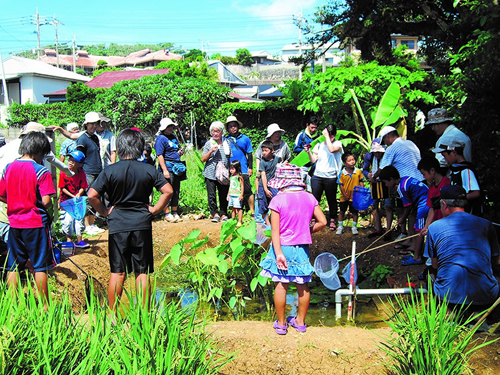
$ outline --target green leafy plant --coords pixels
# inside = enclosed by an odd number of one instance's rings
[[[378,288],[382,285],[385,284],[388,277],[392,276],[394,268],[395,267],[383,265],[380,264],[373,270],[369,277],[370,280],[372,281],[376,288]]]
[[[238,316],[244,315],[245,301],[250,298],[259,296],[265,298],[268,310],[270,306],[273,292],[268,279],[259,274],[260,270],[259,263],[267,254],[260,246],[254,244],[256,237],[256,228],[254,222],[248,223],[242,227],[236,229],[237,220],[230,220],[222,224],[220,242],[216,247],[208,247],[200,251],[197,251],[208,243],[208,236],[198,239],[201,232],[197,230],[191,232],[187,237],[172,247],[169,255],[164,258],[162,266],[171,262],[176,265],[184,263],[192,270],[187,278],[192,289],[196,291],[198,298],[203,301],[210,302],[215,306],[222,304],[233,310],[237,310]]]
[[[432,290],[428,291],[427,299],[422,289],[418,291],[412,291],[410,298],[396,297],[395,301],[390,300],[386,305],[391,313],[392,319],[387,322],[393,332],[381,345],[382,350],[386,353],[392,361],[386,365],[391,374],[413,375],[458,375],[468,371],[467,364],[471,353],[497,340],[485,342],[470,349],[468,347],[477,328],[471,329],[467,328],[474,318],[473,316],[464,320],[461,308],[449,313],[446,298],[440,302],[433,294]]]

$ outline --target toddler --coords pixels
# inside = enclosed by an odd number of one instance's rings
[[[243,177],[241,171],[241,165],[238,160],[234,160],[229,164],[230,179],[229,188],[227,198],[228,202],[228,206],[232,208],[232,218],[238,216],[238,220],[237,227],[242,226],[242,218],[243,214],[242,209],[242,204],[244,188],[244,182]]]

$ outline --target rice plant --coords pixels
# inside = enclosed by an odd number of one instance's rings
[[[387,322],[393,332],[382,345],[381,349],[388,355],[392,362],[386,364],[390,374],[419,375],[459,375],[467,371],[470,373],[467,366],[471,353],[497,340],[493,340],[468,349],[476,329],[472,330],[468,327],[475,317],[463,318],[462,309],[448,313],[446,300],[439,302],[430,289],[427,298],[421,289],[419,293],[414,290],[409,298],[396,297],[394,301],[390,300],[387,304],[391,313],[392,319]]]
[[[216,374],[225,363],[230,360],[232,356],[221,353],[216,343],[205,331],[205,323],[195,319],[195,311],[182,310],[177,304],[171,303],[165,306],[159,305],[150,310],[143,308],[141,304],[132,304],[125,309],[125,314],[122,319],[111,318],[108,307],[101,307],[92,294],[87,304],[87,314],[74,315],[66,292],[59,301],[51,300],[46,309],[31,287],[20,285],[15,293],[7,288],[4,282],[0,282],[0,374],[55,374],[59,375],[138,374]]]

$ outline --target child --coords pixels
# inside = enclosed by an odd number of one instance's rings
[[[444,175],[437,159],[431,156],[426,156],[419,161],[418,168],[426,180],[429,186],[429,190],[427,200],[427,206],[429,207],[429,211],[425,225],[420,234],[422,236],[426,235],[429,224],[444,217],[440,209],[439,199],[441,188],[450,185],[450,179]]]
[[[142,292],[144,306],[146,307],[150,290],[149,275],[154,270],[153,257],[152,222],[154,215],[161,213],[172,195],[172,188],[163,175],[154,166],[137,161],[143,152],[145,142],[141,133],[130,129],[123,129],[116,138],[117,150],[120,161],[105,168],[98,177],[89,191],[88,198],[91,205],[104,217],[108,217],[109,233],[109,256],[111,275],[108,290],[108,298],[110,307],[116,312],[116,298],[121,296],[127,273],[134,271],[136,278],[137,290]],[[150,206],[148,199],[154,187],[162,193],[155,206]],[[106,208],[99,198],[107,192],[111,208]]]
[[[311,233],[317,232],[327,225],[326,219],[313,195],[304,190],[305,184],[301,181],[301,168],[290,164],[281,164],[276,171],[276,177],[269,182],[270,186],[281,191],[271,201],[269,207],[271,211],[272,244],[267,255],[259,264],[262,268],[261,275],[272,279],[275,283],[274,303],[278,319],[272,325],[278,335],[286,335],[289,324],[299,332],[306,332],[305,320],[310,300],[310,294],[307,282],[311,282],[311,276],[314,270],[309,260],[309,246],[312,242]],[[290,316],[285,319],[286,294],[290,282],[295,282],[299,296],[298,313],[295,317]],[[316,222],[310,229],[310,221],[314,215]]]
[[[464,155],[463,155],[465,144],[457,140],[450,137],[445,137],[440,140],[440,143],[437,148],[433,149],[433,152],[442,154],[446,162],[451,165],[450,170],[450,175],[451,185],[459,185],[463,187],[467,194],[466,196],[469,207],[466,211],[477,216],[481,216],[482,212],[481,192],[473,164],[465,160]]]
[[[30,132],[23,137],[19,150],[22,157],[9,164],[4,171],[0,180],[0,200],[7,203],[7,212],[10,225],[8,240],[8,258],[7,262],[8,276],[7,284],[12,287],[17,287],[18,281],[18,267],[23,267],[30,258],[35,274],[35,282],[46,307],[48,301],[47,270],[53,267],[49,217],[47,211],[51,204],[51,196],[56,193],[50,172],[40,164],[51,149],[47,137],[42,132]]]
[[[358,235],[357,225],[358,217],[358,211],[353,207],[352,202],[353,194],[355,186],[363,186],[364,177],[363,176],[362,171],[355,167],[356,161],[352,153],[347,153],[347,152],[342,155],[342,160],[345,166],[339,175],[337,181],[341,191],[339,221],[339,226],[336,232],[337,236],[343,234],[343,221],[348,207],[353,216],[353,221],[351,231],[353,235]]]
[[[83,196],[85,191],[88,187],[85,173],[82,168],[85,157],[81,151],[74,151],[67,155],[68,157],[68,166],[71,171],[75,173],[72,177],[67,177],[65,173],[60,172],[60,176],[58,186],[60,189],[60,203],[70,199]],[[87,248],[91,246],[82,240],[82,234],[85,229],[84,219],[80,220],[73,219],[63,208],[60,208],[60,216],[62,231],[65,234],[67,242],[72,242],[71,236],[76,233],[77,241],[74,245],[80,248]]]
[[[393,166],[388,166],[383,168],[379,176],[380,180],[384,182],[387,187],[394,193],[397,191],[402,200],[404,207],[404,213],[399,217],[397,225],[401,225],[406,219],[414,207],[417,212],[414,227],[415,231],[420,232],[424,227],[429,210],[427,205],[428,187],[422,182],[412,177],[401,177],[397,169]],[[422,255],[423,236],[417,236],[411,239],[411,244],[405,254],[413,252],[413,257],[403,260],[401,264],[405,266],[412,265],[418,265],[423,264]]]
[[[244,186],[244,182],[243,177],[241,173],[241,165],[238,160],[234,160],[229,164],[230,179],[229,188],[228,192],[227,199],[229,203],[228,206],[232,208],[232,218],[235,218],[238,214],[238,220],[237,227],[242,226],[242,218],[243,214],[242,209],[242,205]]]
[[[259,167],[259,175],[260,175],[258,191],[258,206],[260,215],[266,220],[266,225],[271,225],[266,215],[268,211],[268,206],[271,199],[278,193],[277,189],[269,188],[269,181],[274,178],[277,164],[282,160],[278,156],[274,155],[274,147],[272,141],[266,140],[261,144],[262,158]]]

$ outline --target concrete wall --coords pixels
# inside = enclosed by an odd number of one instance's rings
[[[236,75],[244,80],[249,84],[278,84],[285,80],[299,78],[300,67],[296,66],[293,64],[281,64],[279,65],[255,65],[250,67],[239,65],[227,65],[227,68]]]
[[[65,89],[69,86],[70,82],[69,81],[33,76],[24,76],[20,78],[21,90],[21,104],[25,104],[29,102],[36,104],[43,104],[48,100],[42,95],[44,94],[54,92],[60,90]]]

